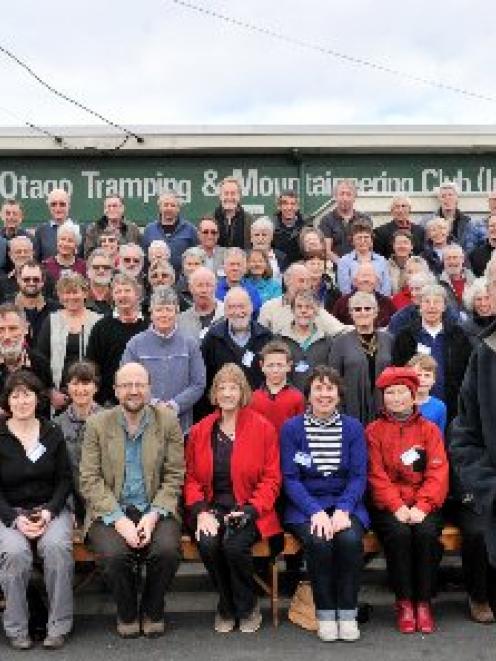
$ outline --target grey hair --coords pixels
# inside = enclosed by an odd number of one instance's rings
[[[410,198],[408,196],[404,195],[398,195],[394,197],[393,198],[391,202],[390,209],[392,209],[394,205],[403,200],[409,205],[410,209],[412,208],[412,202]]]
[[[9,242],[9,250],[11,250],[12,246],[12,244],[19,243],[23,243],[28,242],[32,248],[34,248],[32,239],[28,236],[22,235],[17,235],[12,238]]]
[[[241,293],[245,296],[250,306],[251,310],[253,310],[253,305],[250,297],[248,293],[244,288],[239,286],[236,286],[229,289],[225,296],[224,301],[224,308],[227,305],[232,297]]]
[[[377,313],[378,309],[378,305],[376,297],[372,294],[367,292],[356,291],[348,300],[348,306],[350,313],[354,306],[359,305],[367,305],[373,308]]]
[[[119,257],[123,257],[127,253],[129,249],[137,249],[138,252],[142,262],[144,262],[144,252],[142,248],[138,244],[134,243],[126,243],[128,244],[123,244],[119,246]]]
[[[242,257],[246,263],[247,259],[245,251],[240,248],[236,247],[232,247],[227,249],[226,250],[224,256],[224,263],[231,257]]]
[[[111,284],[111,290],[120,285],[123,286],[129,286],[133,288],[141,301],[143,294],[143,289],[141,285],[137,279],[126,274],[122,273],[117,273],[113,278]]]
[[[445,288],[439,284],[434,283],[432,284],[427,284],[422,288],[420,296],[421,300],[429,296],[432,297],[442,297],[445,303],[447,302],[447,293]]]
[[[87,267],[90,268],[93,262],[96,257],[104,258],[110,262],[111,264],[112,262],[112,258],[108,256],[108,255],[104,249],[100,248],[95,248],[90,254],[87,258]]]
[[[188,282],[190,285],[195,276],[204,274],[208,274],[213,278],[214,286],[217,282],[217,278],[216,275],[212,270],[207,267],[203,266],[201,266],[193,271],[190,275],[188,279]]]
[[[270,217],[266,216],[261,216],[254,221],[251,226],[251,232],[255,229],[265,229],[269,230],[273,235],[274,231],[274,224]]]
[[[177,294],[175,290],[171,287],[160,285],[153,290],[150,299],[150,310],[157,306],[173,305],[177,308],[179,307],[179,303]]]
[[[454,243],[451,243],[443,248],[442,255],[444,261],[445,258],[447,253],[454,252],[458,253],[459,256],[464,256],[464,252],[462,247],[458,244]]]
[[[176,278],[175,270],[171,263],[167,260],[161,259],[153,261],[148,270],[148,279],[150,274],[150,273],[158,269],[162,270],[173,276],[174,282]]]
[[[303,268],[307,271],[307,268],[303,262],[295,262],[288,266],[287,269],[284,271],[283,276],[283,281],[287,289],[287,287],[289,282],[295,269],[299,268]]]
[[[187,257],[195,257],[201,260],[202,265],[204,265],[206,261],[206,257],[207,257],[205,252],[202,248],[197,246],[192,246],[194,247],[187,248],[183,253],[181,258],[183,266]]]
[[[170,259],[171,255],[171,251],[166,241],[158,239],[156,239],[152,241],[148,247],[148,259],[150,254],[150,249],[156,247],[160,246],[161,247],[165,247],[166,255],[167,255],[167,259]]]
[[[66,233],[71,233],[73,236],[77,246],[79,246],[81,242],[81,234],[79,226],[71,220],[67,220],[57,228],[57,239],[61,234]]]
[[[433,274],[429,272],[420,272],[412,275],[408,280],[408,284],[410,287],[415,286],[425,286],[435,284],[436,280]]]
[[[438,188],[436,193],[440,194],[442,190],[453,190],[457,195],[459,194],[459,190],[458,186],[455,182],[445,181]]]
[[[160,208],[161,203],[168,198],[174,198],[180,208],[182,205],[182,198],[180,194],[176,191],[172,189],[161,192],[157,200],[157,206]]]
[[[348,178],[344,178],[339,180],[334,184],[333,189],[333,196],[336,197],[338,189],[340,186],[345,185],[350,188],[353,192],[356,197],[358,191],[357,186],[355,180]]]
[[[418,255],[413,255],[407,259],[405,265],[406,266],[409,264],[417,264],[421,266],[426,273],[429,273],[430,270],[428,265],[425,259],[422,257]]]
[[[449,227],[449,223],[445,218],[439,217],[433,217],[427,221],[425,227],[427,231],[436,226],[441,225],[448,229]]]
[[[320,308],[320,304],[318,300],[312,291],[300,291],[296,295],[291,302],[291,310],[294,311],[295,307],[295,303],[297,299],[302,300],[313,305],[316,311]]]
[[[493,257],[489,260],[487,264],[484,272],[484,276],[487,280],[488,284],[493,281],[496,280],[496,273],[493,275],[491,275],[491,271],[493,270],[496,265],[496,255],[495,257],[493,253]]]
[[[471,285],[465,288],[463,295],[463,302],[466,309],[473,312],[474,306],[474,299],[479,295],[483,294],[487,294],[488,287],[488,283],[486,277],[480,277],[475,279]]]

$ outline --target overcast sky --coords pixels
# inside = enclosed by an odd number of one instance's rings
[[[350,55],[495,98],[492,103],[473,99],[344,62],[339,59],[236,27],[177,5],[170,0],[46,0],[14,0],[3,7],[0,29],[0,44],[12,50],[48,82],[117,122],[128,124],[342,124],[493,123],[496,115],[496,91],[494,33],[496,6],[487,0],[418,1],[414,2],[354,0],[198,0],[198,4],[275,31]],[[24,119],[41,125],[90,124],[96,120],[47,92],[6,57],[0,53],[2,92],[0,99],[0,125],[20,125]]]

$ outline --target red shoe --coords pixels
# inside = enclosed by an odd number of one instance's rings
[[[434,618],[431,605],[429,602],[418,602],[416,611],[417,623],[417,631],[422,633],[427,634],[433,633],[436,629]]]
[[[396,624],[397,628],[401,633],[406,634],[414,633],[416,630],[416,622],[413,602],[410,600],[404,599],[402,600],[397,600],[395,605],[396,609]]]

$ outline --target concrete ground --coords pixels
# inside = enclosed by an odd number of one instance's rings
[[[15,652],[8,647],[4,637],[0,637],[0,661],[16,660],[30,655],[49,654],[68,661],[201,661],[259,661],[266,659],[290,661],[304,659],[310,661],[331,660],[376,661],[407,661],[435,659],[439,661],[482,661],[494,659],[496,646],[496,625],[488,626],[477,625],[468,619],[465,594],[458,589],[441,592],[434,603],[439,630],[436,634],[423,637],[419,634],[402,636],[393,629],[392,597],[386,586],[383,568],[380,561],[376,561],[365,573],[359,601],[370,603],[372,607],[370,622],[361,626],[362,637],[357,643],[321,643],[316,636],[289,623],[286,616],[289,600],[283,596],[281,603],[281,625],[277,630],[272,627],[268,601],[261,599],[265,619],[262,629],[256,634],[249,635],[236,632],[226,635],[216,635],[212,628],[216,599],[201,565],[183,565],[167,600],[167,633],[163,638],[154,640],[141,639],[124,641],[116,636],[114,608],[111,599],[98,577],[76,593],[75,631],[62,651],[48,653],[39,648],[29,652]]]

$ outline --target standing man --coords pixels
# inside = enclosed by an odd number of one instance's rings
[[[196,227],[186,220],[180,215],[181,199],[177,193],[170,191],[160,194],[158,202],[159,219],[147,225],[144,231],[142,241],[144,249],[147,250],[151,242],[156,239],[165,240],[169,247],[171,254],[170,260],[178,275],[181,270],[181,261],[182,255],[187,248],[196,246],[198,242]]]
[[[397,230],[409,231],[413,245],[413,253],[418,255],[423,251],[425,239],[423,227],[415,223],[411,219],[412,204],[410,198],[403,196],[397,196],[392,199],[391,210],[392,220],[376,228],[374,234],[374,251],[388,260],[393,253],[393,239]]]
[[[182,331],[189,334],[198,341],[202,341],[212,324],[222,318],[224,311],[224,304],[220,301],[216,300],[215,296],[216,278],[214,274],[209,268],[204,266],[197,268],[188,278],[189,288],[193,301],[192,306],[180,314],[178,322],[178,328]]]
[[[91,252],[87,262],[87,276],[89,288],[88,295],[86,301],[86,307],[100,314],[105,315],[112,314],[112,299],[111,284],[114,271],[112,260],[102,248],[97,248]]]
[[[124,638],[138,637],[141,630],[148,638],[164,634],[164,596],[178,568],[180,557],[180,527],[178,507],[184,477],[183,442],[181,431],[175,415],[166,408],[149,406],[150,378],[143,365],[128,363],[115,374],[115,391],[120,405],[90,417],[86,423],[80,468],[80,489],[86,504],[85,531],[102,564],[105,577],[113,594],[117,608],[117,632]],[[146,576],[139,609],[135,561],[142,561],[146,567]]]
[[[247,213],[241,205],[241,199],[242,191],[240,182],[235,177],[227,177],[220,183],[219,190],[220,205],[214,210],[214,216],[219,228],[219,245],[226,247],[237,247],[246,250],[250,248],[250,229],[253,219],[251,215]]]
[[[206,382],[205,367],[197,341],[178,329],[177,322],[179,307],[177,293],[170,287],[158,286],[153,291],[150,302],[151,327],[135,336],[128,342],[121,361],[122,366],[130,362],[143,364],[150,375],[150,383],[153,403],[158,404],[170,409],[178,416],[184,434],[188,433],[193,420],[193,406],[203,394]]]
[[[33,346],[37,338],[42,325],[44,321],[50,313],[55,311],[60,308],[59,303],[52,299],[46,298],[43,294],[45,283],[45,275],[42,267],[33,260],[22,265],[17,272],[18,293],[15,297],[15,305],[24,311],[28,326],[28,332],[26,336],[26,342],[29,347]]]
[[[336,204],[330,213],[323,217],[320,224],[320,228],[326,240],[326,247],[329,258],[335,263],[345,254],[352,250],[351,237],[350,229],[355,222],[368,223],[372,229],[372,222],[369,216],[355,210],[354,206],[357,195],[357,190],[354,181],[350,179],[344,179],[335,184],[333,192]]]
[[[299,201],[298,194],[292,190],[283,190],[278,197],[277,202],[277,212],[274,217],[274,233],[272,243],[274,249],[279,251],[286,256],[287,266],[303,258],[298,240],[301,231],[305,226],[305,222],[299,208]]]
[[[9,241],[16,236],[29,236],[26,230],[21,227],[23,219],[23,210],[20,202],[14,199],[6,199],[3,203],[0,211],[0,215],[3,225],[0,231],[0,235]]]
[[[219,276],[224,275],[223,266],[225,248],[218,245],[219,237],[219,229],[216,221],[213,216],[205,215],[200,220],[198,224],[198,238],[200,247],[204,250],[206,257],[205,266],[212,270],[214,274]]]
[[[223,301],[228,291],[234,287],[241,287],[246,290],[251,300],[254,317],[257,317],[262,304],[261,298],[259,293],[253,285],[245,279],[247,268],[247,260],[245,252],[239,248],[231,248],[225,251],[224,262],[224,273],[226,274],[218,279],[215,293],[217,300]]]
[[[449,224],[449,234],[455,241],[461,245],[465,252],[469,252],[476,246],[483,244],[486,234],[486,229],[483,223],[473,221],[467,214],[462,213],[458,207],[459,196],[456,184],[451,182],[445,182],[439,187],[438,196],[440,206],[436,215],[446,219]]]
[[[54,189],[48,194],[47,203],[50,215],[50,220],[40,224],[36,227],[34,238],[34,254],[36,261],[41,262],[48,258],[56,255],[57,251],[57,232],[59,227],[70,220],[69,216],[70,206],[70,195],[65,189]],[[79,254],[82,257],[82,248]]]
[[[108,228],[112,229],[119,238],[119,243],[135,243],[140,245],[141,241],[141,236],[139,227],[134,223],[125,219],[125,208],[123,199],[119,196],[108,196],[104,202],[104,215],[97,221],[89,225],[86,231],[84,243],[84,256],[86,260],[90,254],[99,244],[99,238],[102,232]]]

